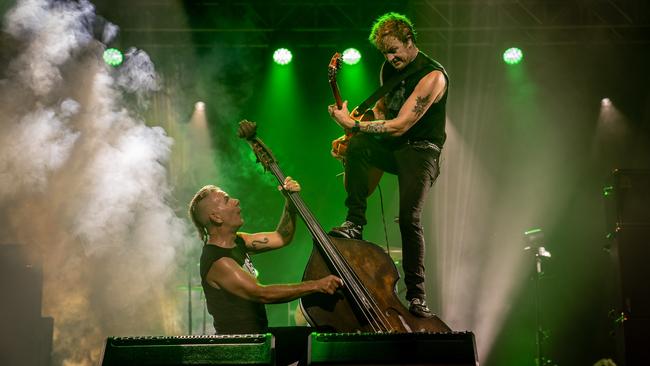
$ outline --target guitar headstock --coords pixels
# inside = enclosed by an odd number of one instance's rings
[[[246,140],[250,144],[257,159],[257,161],[261,163],[265,170],[270,170],[272,164],[277,163],[277,161],[270,150],[256,135],[256,123],[247,120],[243,120],[239,122],[238,135],[239,137]]]
[[[328,78],[330,82],[332,82],[336,80],[336,75],[340,68],[341,67],[342,57],[340,53],[336,52],[332,57],[328,66]]]

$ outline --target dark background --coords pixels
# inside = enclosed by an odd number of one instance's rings
[[[275,2],[188,2],[172,5],[162,2],[145,2],[121,6],[98,3],[98,12],[122,28],[116,44],[146,49],[169,84],[182,88],[174,105],[190,105],[197,99],[207,103],[209,130],[222,176],[216,178],[235,196],[242,198],[248,224],[242,229],[254,231],[274,225],[281,197],[271,194],[271,180],[254,168],[246,149],[233,135],[238,119],[258,120],[260,135],[275,152],[285,172],[298,178],[304,187],[303,196],[325,228],[338,224],[344,216],[342,187],[335,176],[342,168],[327,153],[329,142],[341,132],[325,113],[331,98],[325,68],[333,52],[349,47],[359,48],[363,57],[357,77],[345,79],[346,65],[338,78],[344,98],[356,105],[377,86],[377,72],[382,59],[366,40],[373,19],[387,11],[400,11],[412,18],[419,33],[419,48],[445,65],[451,80],[447,114],[459,137],[448,140],[442,175],[431,195],[427,241],[434,248],[428,258],[430,303],[453,328],[475,331],[483,365],[533,364],[535,355],[535,298],[532,260],[526,253],[503,255],[503,267],[516,260],[519,270],[509,273],[512,290],[500,300],[498,274],[492,284],[488,265],[481,269],[462,260],[466,254],[486,258],[495,253],[517,250],[523,232],[534,227],[543,227],[552,259],[545,264],[546,277],[541,281],[540,305],[548,338],[545,345],[548,357],[561,365],[590,364],[603,357],[614,357],[613,322],[607,315],[613,304],[610,259],[603,247],[607,245],[602,189],[613,168],[648,168],[649,96],[648,5],[640,1],[527,1]],[[255,258],[265,283],[298,280],[310,249],[308,233],[301,227],[292,248]],[[270,53],[280,45],[293,50],[292,76],[276,85],[269,79],[273,69]],[[382,186],[391,245],[399,246],[397,228],[391,222],[397,207],[395,178],[386,177]],[[366,238],[382,245],[385,241],[377,195],[371,200]],[[292,325],[294,304],[268,307],[272,324]],[[501,60],[502,51],[513,44],[524,50],[524,62],[514,71]],[[603,97],[609,97],[618,111],[612,129],[598,124]],[[480,324],[500,310],[505,316],[487,343]],[[453,279],[458,302],[444,305],[445,292],[436,283]],[[441,265],[439,254],[451,253],[443,238],[453,239],[458,259]],[[445,317],[445,309],[467,306],[459,315]],[[434,267],[466,274],[442,274]],[[259,188],[260,179],[270,188]],[[260,217],[258,208],[270,213]],[[486,302],[501,304],[491,309]]]
[[[180,216],[193,193],[203,184],[216,183],[241,200],[248,232],[274,229],[282,203],[269,174],[264,174],[241,141],[235,138],[236,122],[244,118],[259,122],[259,134],[276,154],[284,171],[302,182],[303,197],[325,229],[340,223],[345,215],[339,163],[329,156],[329,142],[342,133],[325,112],[332,99],[325,72],[332,53],[354,46],[364,55],[359,65],[343,67],[338,78],[343,97],[355,106],[379,85],[377,75],[382,59],[366,40],[373,19],[390,10],[410,16],[419,32],[418,47],[444,65],[451,79],[448,103],[448,139],[443,156],[443,172],[431,193],[424,215],[429,249],[427,259],[429,304],[454,329],[475,331],[482,365],[533,365],[535,356],[535,300],[537,295],[546,331],[545,354],[559,365],[584,365],[615,356],[612,318],[614,280],[609,252],[602,190],[614,168],[650,169],[650,73],[647,68],[650,61],[650,5],[645,1],[435,1],[129,1],[96,1],[97,13],[120,27],[120,36],[108,46],[146,50],[163,78],[163,89],[145,112],[149,124],[163,126],[176,141],[170,171]],[[298,282],[311,249],[310,237],[302,225],[291,247],[254,258],[263,283]],[[188,123],[195,101],[206,102],[208,129],[200,132],[210,136],[217,176],[205,176],[194,162],[191,138],[173,132]],[[544,228],[547,248],[554,256],[545,263],[540,292],[535,292],[532,256],[523,251],[523,232],[536,227]],[[383,179],[382,190],[389,242],[393,248],[399,248],[399,231],[392,221],[397,211],[396,179],[389,176]],[[381,245],[385,243],[379,196],[375,194],[370,200],[366,238]],[[293,325],[296,303],[268,306],[271,326]],[[295,60],[283,69],[272,63],[271,54],[278,45],[291,48]],[[524,50],[524,63],[513,67],[504,64],[500,55],[511,45]],[[616,111],[601,114],[601,98],[610,98]],[[198,246],[186,253],[190,273],[200,250]],[[193,333],[202,327],[195,313]]]

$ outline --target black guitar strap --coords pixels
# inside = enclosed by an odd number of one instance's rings
[[[413,68],[407,72],[402,74],[396,74],[390,79],[386,82],[380,87],[357,107],[357,111],[359,115],[364,113],[377,101],[401,82],[410,76],[420,71],[429,65],[424,63],[417,67]]]

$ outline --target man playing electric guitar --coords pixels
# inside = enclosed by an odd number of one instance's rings
[[[332,229],[329,235],[354,239],[362,239],[363,226],[367,223],[365,215],[367,204],[369,174],[373,167],[398,176],[400,200],[399,221],[402,243],[403,266],[410,312],[421,317],[434,316],[426,304],[424,256],[425,246],[421,222],[421,213],[426,195],[439,173],[439,156],[446,137],[445,126],[448,77],[443,67],[420,51],[416,45],[416,33],[410,20],[404,16],[396,13],[387,13],[377,19],[368,38],[385,57],[381,72],[382,85],[401,76],[406,77],[383,96],[372,109],[376,120],[368,121],[359,121],[351,117],[345,101],[340,109],[335,105],[329,105],[328,111],[337,124],[353,135],[349,140],[345,157],[345,167],[347,196],[345,203],[348,210],[346,219],[341,226]]]

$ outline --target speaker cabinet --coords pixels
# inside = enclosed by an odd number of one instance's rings
[[[109,337],[106,342],[103,357],[102,366],[170,365],[274,365],[275,355],[275,340],[271,334],[253,334],[249,335],[182,336],[172,337]]]
[[[473,332],[450,332],[448,333],[401,333],[397,334],[365,333],[312,333],[309,338],[308,351],[308,365],[421,365],[444,366],[477,366],[478,362]]]

